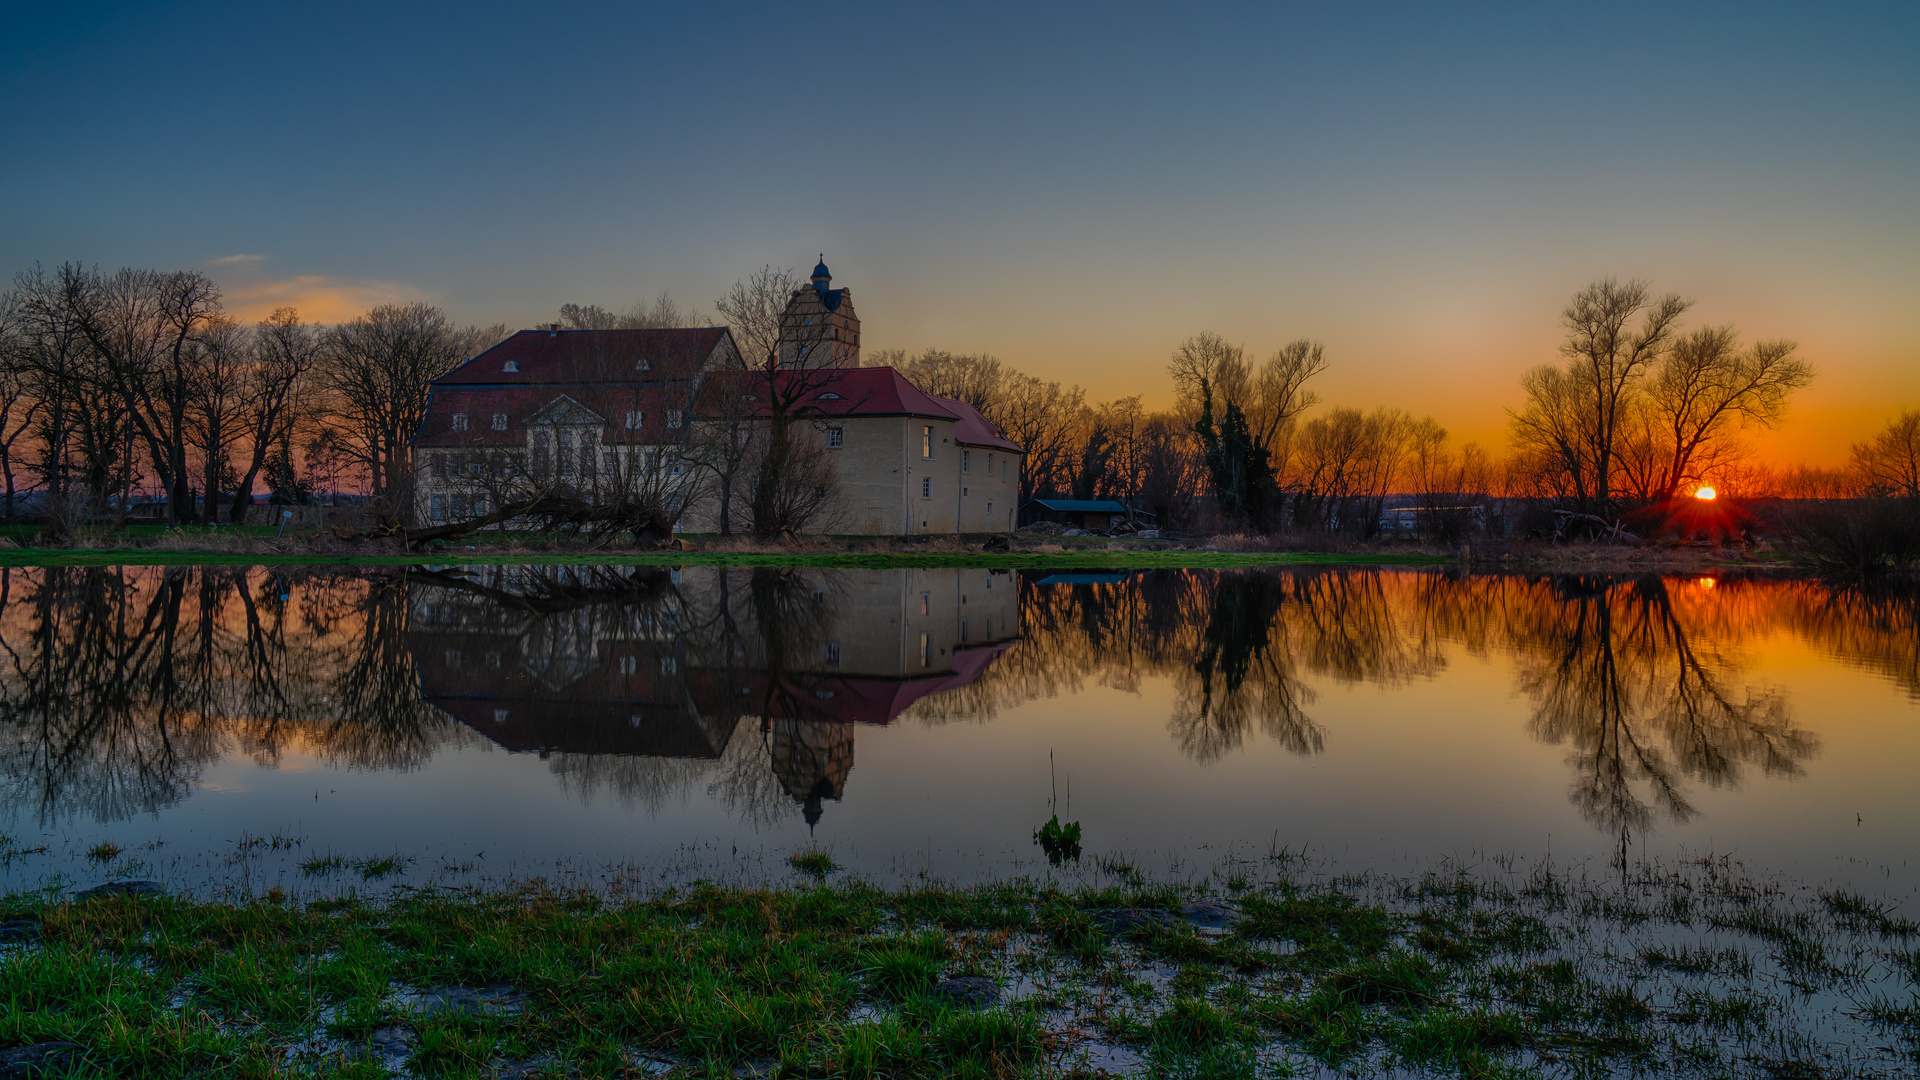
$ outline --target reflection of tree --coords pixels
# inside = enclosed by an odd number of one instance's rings
[[[1324,749],[1323,731],[1303,711],[1313,692],[1300,684],[1293,670],[1293,656],[1283,639],[1275,640],[1274,623],[1286,600],[1285,583],[1272,575],[1259,575],[1244,579],[1224,578],[1213,582],[1206,621],[1191,671],[1198,680],[1198,693],[1183,693],[1168,728],[1184,753],[1202,762],[1214,760],[1241,746],[1245,733],[1256,725],[1292,753],[1306,755]]]
[[[207,766],[236,749],[270,764],[291,746],[354,767],[390,766],[423,760],[448,728],[419,705],[417,688],[390,648],[392,614],[376,604],[383,594],[366,579],[309,575],[294,583],[284,573],[232,568],[122,568],[61,568],[9,573],[0,610],[4,670],[0,670],[0,773],[11,803],[49,822],[77,814],[110,820],[158,810],[186,796]],[[321,607],[303,621],[290,618],[290,607]]]
[[[1667,583],[1650,577],[1625,585],[1575,578],[1527,594],[1509,612],[1509,631],[1522,651],[1521,687],[1537,704],[1531,728],[1542,740],[1572,745],[1573,801],[1590,821],[1605,828],[1648,829],[1657,806],[1676,821],[1686,821],[1696,813],[1682,785],[1689,778],[1717,787],[1737,784],[1745,767],[1757,767],[1769,775],[1793,775],[1817,748],[1817,739],[1793,725],[1785,701],[1777,691],[1747,691],[1738,699],[1726,686],[1735,665],[1696,638],[1676,612]]]

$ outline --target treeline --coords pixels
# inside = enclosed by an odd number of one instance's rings
[[[1564,360],[1526,373],[1505,454],[1453,439],[1437,421],[1390,408],[1324,408],[1310,383],[1329,366],[1322,344],[1302,338],[1258,360],[1214,333],[1200,333],[1177,345],[1168,362],[1173,408],[1149,412],[1137,396],[1094,404],[1082,389],[1016,372],[989,355],[876,353],[870,362],[892,364],[934,393],[971,403],[1027,450],[1022,496],[1120,500],[1183,532],[1230,530],[1372,537],[1402,524],[1425,538],[1450,541],[1478,532],[1546,531],[1568,515],[1609,523],[1689,498],[1705,487],[1739,499],[1920,501],[1920,410],[1907,410],[1853,450],[1845,468],[1769,467],[1754,460],[1755,439],[1783,421],[1793,394],[1810,383],[1815,372],[1789,339],[1743,343],[1733,326],[1682,327],[1690,303],[1674,295],[1654,296],[1645,283],[1605,279],[1577,294],[1562,313]],[[1403,505],[1390,523],[1386,516],[1390,496]]]
[[[381,499],[402,488],[411,468],[410,441],[426,410],[429,381],[506,335],[506,327],[457,327],[439,309],[423,304],[379,306],[348,323],[327,327],[306,322],[291,307],[248,326],[224,312],[219,286],[199,272],[126,269],[108,272],[71,263],[21,272],[0,299],[0,482],[4,482],[7,520],[13,520],[25,491],[35,492],[35,515],[63,534],[90,523],[124,524],[140,496],[157,492],[169,523],[245,523],[254,490],[264,484],[276,502],[307,503],[315,491],[351,486]]]

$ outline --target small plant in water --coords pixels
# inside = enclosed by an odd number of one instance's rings
[[[1062,824],[1056,814],[1034,832],[1034,840],[1042,849],[1051,865],[1058,866],[1065,860],[1078,860],[1081,854],[1081,827],[1077,821]]]
[[[797,870],[819,879],[839,869],[827,852],[817,851],[798,852],[788,857],[789,863]]]
[[[362,880],[369,881],[379,880],[401,872],[409,860],[401,857],[393,856],[383,856],[378,858],[370,858],[359,861],[357,865]]]
[[[324,876],[339,871],[345,867],[347,861],[340,855],[330,853],[322,856],[315,856],[302,861],[299,866],[306,876]]]
[[[122,849],[109,841],[102,841],[89,848],[86,854],[88,858],[97,862],[107,862],[119,855]]]

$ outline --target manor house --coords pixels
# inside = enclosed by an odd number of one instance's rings
[[[1008,532],[1014,528],[1023,451],[969,405],[926,393],[891,367],[860,367],[860,325],[848,288],[833,289],[824,261],[787,303],[772,356],[743,358],[728,328],[562,330],[558,324],[517,333],[432,382],[428,414],[415,435],[415,513],[422,525],[478,518],[504,499],[500,478],[504,470],[535,485],[557,485],[588,496],[610,488],[609,477],[644,477],[684,493],[683,530],[713,532],[719,522],[720,485],[714,482],[716,431],[723,428],[740,449],[731,520],[744,530],[755,471],[754,434],[766,430],[776,397],[835,479],[832,507],[819,517],[821,531],[841,534],[902,535]]]

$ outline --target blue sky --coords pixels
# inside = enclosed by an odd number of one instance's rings
[[[8,109],[0,123],[0,269],[66,260],[208,269],[244,313],[290,299],[332,317],[384,299],[429,298],[463,321],[532,325],[566,301],[622,306],[662,290],[705,308],[731,281],[766,262],[805,268],[820,251],[855,294],[871,347],[983,349],[1036,374],[1082,382],[1097,399],[1137,393],[1165,401],[1164,357],[1187,334],[1210,328],[1262,354],[1299,335],[1327,342],[1329,399],[1429,412],[1465,435],[1496,441],[1521,370],[1554,357],[1557,313],[1571,292],[1603,274],[1645,277],[1699,300],[1695,321],[1734,321],[1751,335],[1796,337],[1822,371],[1787,441],[1814,459],[1920,397],[1920,6],[1591,6],[1544,12],[1532,5],[837,5],[713,5],[37,5],[9,10],[0,61]]]

